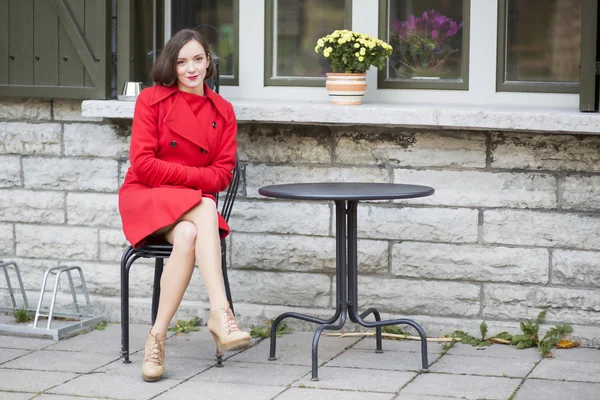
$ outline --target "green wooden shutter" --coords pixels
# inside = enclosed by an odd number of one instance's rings
[[[0,96],[73,98],[82,99],[107,99],[110,89],[110,0],[0,0]]]

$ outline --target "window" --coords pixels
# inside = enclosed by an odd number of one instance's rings
[[[325,86],[325,73],[330,71],[328,63],[314,51],[317,40],[337,29],[350,29],[352,0],[305,0],[301,1],[291,0],[267,0],[265,12],[265,86]]]
[[[220,59],[219,69],[220,75],[220,83],[226,85],[238,85],[238,33],[239,25],[238,0],[206,0],[202,1],[192,0],[171,1],[171,34],[185,28],[195,29],[205,38],[211,47],[211,51]]]
[[[577,93],[579,85],[579,66],[581,50],[582,0],[529,0],[525,1],[499,0],[498,75],[497,87],[498,91],[567,92]]]
[[[393,52],[388,60],[387,65],[379,74],[379,88],[446,89],[468,89],[468,55],[469,17],[470,13],[469,0],[380,0],[380,29],[379,36],[393,47]]]

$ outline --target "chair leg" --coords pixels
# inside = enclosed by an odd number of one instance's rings
[[[121,278],[121,354],[124,359],[124,363],[130,363],[129,356],[129,290],[128,292],[129,284],[129,270],[128,266],[130,257],[133,253],[133,248],[130,246],[124,253],[121,259],[121,272],[120,270]]]
[[[152,301],[152,325],[154,325],[157,315],[160,297],[160,283],[164,265],[164,259],[160,258],[156,258],[155,261],[154,279]]]
[[[226,253],[226,241],[221,239],[221,244],[222,272],[225,290],[227,299],[229,303],[231,311],[235,315],[234,307],[230,288],[227,271]]]

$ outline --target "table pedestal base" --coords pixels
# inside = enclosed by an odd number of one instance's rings
[[[312,381],[318,380],[318,345],[321,334],[325,330],[339,330],[343,328],[347,317],[353,322],[363,326],[376,329],[376,353],[382,353],[382,326],[405,324],[414,328],[418,333],[421,339],[422,371],[427,372],[428,368],[427,342],[425,333],[421,326],[411,319],[405,319],[381,320],[380,313],[374,308],[370,308],[359,314],[358,310],[357,299],[357,210],[358,201],[341,201],[335,201],[336,207],[336,309],[334,316],[327,320],[293,312],[284,313],[278,316],[272,324],[270,338],[270,355],[269,360],[275,360],[276,348],[276,335],[278,324],[286,318],[294,318],[319,324],[314,335],[312,345]],[[370,323],[363,320],[372,313],[376,321]]]

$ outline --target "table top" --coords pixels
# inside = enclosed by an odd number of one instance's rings
[[[430,196],[434,193],[434,189],[427,186],[402,184],[380,183],[363,183],[355,182],[333,183],[324,183],[301,183],[266,186],[259,189],[259,193],[264,196],[277,198],[292,199],[315,200],[377,200],[414,198]]]

